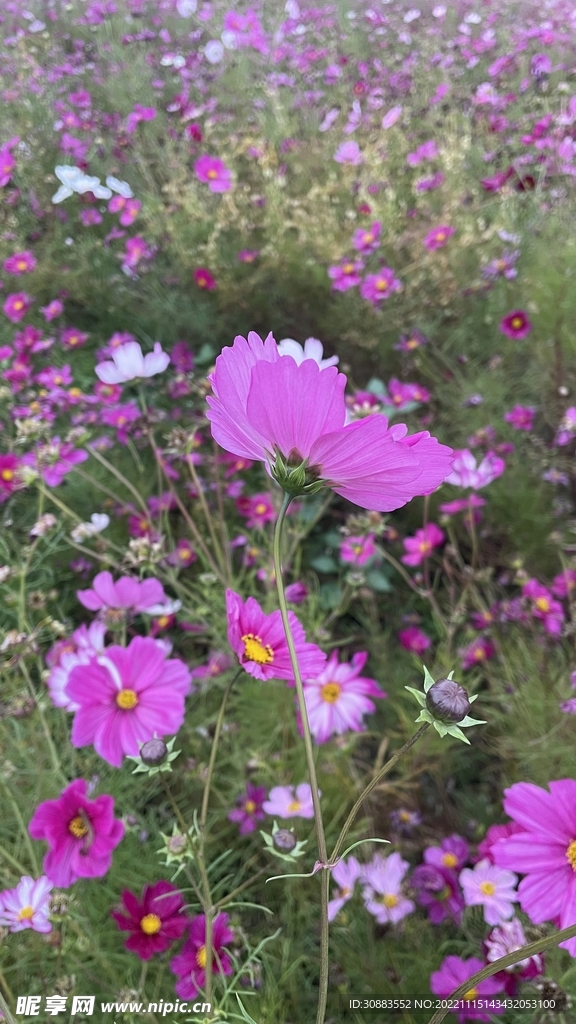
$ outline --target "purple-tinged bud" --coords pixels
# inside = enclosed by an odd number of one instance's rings
[[[166,744],[161,739],[155,738],[144,743],[141,748],[140,755],[143,763],[148,766],[153,767],[157,767],[163,763],[168,752]]]
[[[461,722],[469,713],[471,706],[467,691],[456,681],[445,678],[437,681],[430,687],[426,695],[427,708],[434,717],[440,721],[456,723]]]
[[[297,844],[296,838],[290,830],[284,829],[280,829],[273,834],[273,842],[276,848],[282,852],[289,853],[293,851]]]

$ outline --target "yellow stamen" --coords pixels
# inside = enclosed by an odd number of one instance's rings
[[[567,848],[566,853],[566,857],[572,869],[576,872],[576,838],[570,842]]]
[[[341,693],[341,686],[336,682],[332,681],[322,686],[321,692],[322,698],[326,703],[332,704],[336,703]]]
[[[155,935],[160,931],[162,923],[160,918],[155,914],[151,913],[144,916],[140,921],[140,927],[143,933],[147,935]]]
[[[550,611],[550,603],[547,597],[541,597],[536,599],[535,604],[536,608],[540,611],[546,613]]]
[[[296,813],[300,811],[302,806],[300,801],[296,800],[291,802],[288,806],[287,810],[292,813]]]
[[[211,179],[215,179],[217,176],[217,172],[214,170],[209,170],[207,173],[207,177]]]
[[[388,283],[385,281],[380,279],[376,282],[375,286],[377,291],[386,291],[388,288]]]
[[[76,815],[68,824],[68,831],[76,838],[82,838],[88,834],[88,828],[83,819],[80,815]]]
[[[488,881],[481,882],[479,887],[482,893],[488,896],[494,896],[496,889],[495,883]]]
[[[514,317],[511,321],[511,326],[515,329],[520,329],[523,325],[523,320],[519,317]]]
[[[268,507],[267,505],[263,503],[259,503],[255,508],[254,510],[256,514],[261,515],[262,515],[268,511]]]
[[[244,805],[244,809],[247,814],[253,814],[256,810],[257,806],[255,802],[251,800],[247,800]]]
[[[33,906],[27,905],[20,910],[18,914],[17,919],[19,921],[32,919],[35,912]]]
[[[195,957],[198,968],[205,969],[207,961],[207,955],[206,946],[202,945],[198,950]]]
[[[138,703],[138,697],[135,691],[130,689],[121,689],[116,697],[116,705],[123,710],[132,710]]]
[[[273,662],[274,658],[274,654],[270,645],[265,645],[259,637],[251,633],[242,636],[241,640],[244,644],[244,658],[248,661],[252,661],[261,664],[269,664]]]
[[[458,859],[454,853],[448,852],[443,855],[441,859],[443,864],[444,865],[450,868],[455,868],[458,863]]]
[[[381,899],[382,904],[389,909],[391,909],[397,906],[399,902],[399,897],[394,894],[384,894]]]
[[[12,480],[14,476],[14,472],[9,469],[3,469],[0,475],[3,480],[8,482]]]

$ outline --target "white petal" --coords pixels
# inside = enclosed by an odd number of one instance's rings
[[[112,191],[117,193],[126,198],[133,198],[134,194],[129,184],[112,176],[108,176],[106,179],[106,184]]]
[[[61,202],[69,197],[73,194],[73,190],[63,184],[52,197],[52,203],[56,204]]]

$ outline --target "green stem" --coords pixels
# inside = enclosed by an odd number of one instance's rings
[[[24,875],[27,873],[25,868],[10,853],[2,846],[0,846],[0,857],[2,857],[15,868],[20,875]]]
[[[343,847],[348,832],[358,812],[369,795],[379,783],[392,769],[409,749],[414,746],[429,727],[429,723],[424,723],[417,731],[386,763],[376,774],[357,799],[342,828],[330,859],[331,866],[335,865]]]
[[[217,536],[214,524],[214,518],[208,506],[203,488],[192,459],[188,454],[186,461],[190,474],[193,483],[198,495],[198,499],[205,517],[212,542],[215,557],[221,568],[225,578],[227,574],[227,568],[225,560],[224,553]]]
[[[281,552],[282,529],[292,495],[285,493],[275,528],[273,549],[275,574],[279,605],[295,681],[303,733],[307,764],[313,803],[319,859],[323,867],[327,862],[327,849],[320,802],[313,746],[306,704],[303,684],[293,637],[290,625],[282,575]],[[323,1024],[325,1017],[328,986],[329,952],[328,891],[328,870],[324,869],[322,875],[320,914],[320,965],[319,994],[316,1024]]]
[[[490,963],[469,978],[446,999],[448,1003],[453,1000],[462,999],[472,988],[476,988],[482,981],[509,967],[523,960],[552,948],[560,943],[576,936],[576,925],[572,925],[553,934],[553,935],[522,947]],[[450,1006],[437,1010],[428,1024],[440,1024],[450,1011]]]
[[[35,703],[35,709],[40,719],[52,762],[55,774],[60,777],[65,787],[68,786],[69,782],[62,768],[52,737],[47,721],[41,708],[27,667],[24,658],[19,663],[19,664],[27,684],[28,690]]]
[[[215,729],[204,788],[199,824],[200,830],[204,831],[206,825],[211,785],[216,757],[227,703],[232,689],[243,670],[241,668],[232,678],[228,683],[224,693],[216,722]]]
[[[143,512],[148,516],[149,510],[145,502],[142,498],[139,492],[125,476],[111,463],[106,459],[93,447],[89,447],[90,455],[95,458],[125,486],[134,497]]]
[[[30,835],[24,821],[18,804],[13,794],[5,780],[0,775],[0,780],[7,796],[15,817],[17,821],[27,849],[32,868],[32,873],[37,876],[39,872],[37,859]]]
[[[9,1009],[9,1008],[1,990],[0,992],[0,1008],[3,1013],[3,1018],[6,1020],[7,1024],[18,1024]],[[4,975],[2,971],[0,971],[0,985],[12,1003],[14,1002],[14,997],[7,983]]]

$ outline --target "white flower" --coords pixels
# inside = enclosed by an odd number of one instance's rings
[[[108,527],[110,520],[108,515],[104,513],[93,513],[90,522],[82,522],[71,531],[71,537],[77,543],[94,536],[101,532]]]
[[[189,17],[197,11],[197,0],[177,0],[176,8],[179,15],[184,18]]]
[[[106,184],[112,191],[117,193],[126,199],[133,198],[134,194],[129,184],[112,176],[108,176],[106,179]]]
[[[162,372],[166,369],[170,361],[170,356],[162,350],[160,343],[156,342],[153,351],[144,356],[140,344],[134,341],[122,345],[115,349],[112,355],[112,361],[106,361],[98,364],[95,368],[96,374],[104,384],[120,384],[138,378],[147,378]]]
[[[224,53],[224,47],[220,41],[216,40],[210,40],[204,48],[204,55],[209,63],[214,65],[218,63],[223,59]]]
[[[222,32],[221,37],[220,37],[225,48],[231,50],[237,50],[237,37],[235,32],[228,30]]]
[[[305,340],[304,346],[293,339],[287,338],[278,342],[278,351],[281,356],[291,356],[299,366],[303,361],[311,359],[318,363],[321,370],[339,363],[339,356],[334,356],[327,358],[323,358],[323,345],[318,339],[311,337]]]
[[[180,610],[182,603],[180,600],[170,600],[162,604],[157,604],[142,610],[144,614],[155,616],[166,615],[171,615]]]
[[[102,186],[98,177],[86,175],[80,168],[70,165],[60,165],[55,168],[55,174],[62,184],[58,190],[52,198],[52,203],[59,203],[74,193],[83,194],[91,191],[97,199],[109,199],[112,194],[110,189]]]
[[[421,16],[421,11],[418,9],[410,9],[403,18],[404,22],[408,24],[417,19]]]

